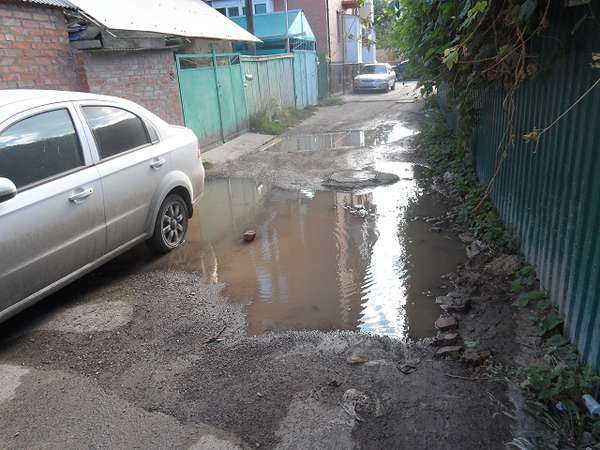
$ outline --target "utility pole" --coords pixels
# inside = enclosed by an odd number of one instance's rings
[[[289,25],[288,4],[288,0],[284,0],[285,16],[286,37],[285,42],[285,49],[286,53],[290,53],[290,46],[289,29]]]
[[[254,35],[254,19],[253,0],[245,0],[246,17],[247,25],[247,31]],[[256,42],[248,42],[248,50],[250,55],[256,55]]]

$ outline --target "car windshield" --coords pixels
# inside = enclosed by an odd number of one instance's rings
[[[361,72],[363,74],[383,74],[387,73],[387,71],[386,66],[382,65],[370,65],[364,67]]]

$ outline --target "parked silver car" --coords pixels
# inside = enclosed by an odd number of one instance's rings
[[[168,252],[183,243],[193,208],[204,189],[204,172],[196,135],[187,128],[170,125],[137,104],[119,98],[71,92],[23,90],[0,90],[0,322],[78,278],[142,241],[148,241],[158,252]]]
[[[369,91],[386,91],[395,90],[396,82],[396,74],[391,65],[382,63],[380,64],[368,64],[362,67],[360,74],[354,78],[354,92]]]

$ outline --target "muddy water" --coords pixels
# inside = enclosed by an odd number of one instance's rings
[[[440,275],[452,271],[464,258],[464,250],[457,240],[447,233],[431,233],[429,224],[412,218],[419,216],[438,216],[444,209],[436,194],[428,193],[423,167],[409,162],[389,161],[376,147],[368,158],[357,163],[400,176],[400,182],[356,193],[323,191],[283,191],[251,180],[223,179],[209,181],[196,218],[191,221],[186,244],[179,250],[159,259],[150,258],[142,248],[123,257],[144,264],[144,270],[181,270],[199,273],[209,281],[225,283],[227,296],[246,305],[248,326],[253,333],[284,329],[358,330],[404,338],[419,339],[433,334],[433,323],[440,312],[429,289],[440,284]],[[362,147],[366,135],[375,136],[374,145],[402,138],[412,132],[398,124],[362,135]],[[244,243],[240,236],[247,229],[257,230],[257,239],[251,243]],[[280,147],[280,151],[293,151],[298,145],[299,139],[289,139],[290,147]],[[310,144],[326,138],[321,136],[306,138]],[[326,139],[332,143],[331,132]]]

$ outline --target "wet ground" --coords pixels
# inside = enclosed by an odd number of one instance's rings
[[[403,102],[401,90],[389,96],[323,109],[291,131],[272,147],[211,169],[204,199],[191,223],[186,246],[157,260],[142,245],[2,325],[0,340],[0,448],[34,448],[353,449],[455,449],[502,449],[509,436],[505,389],[496,383],[480,384],[449,377],[465,375],[462,364],[431,359],[431,350],[415,340],[430,336],[439,311],[433,300],[441,286],[440,277],[465,259],[464,249],[447,227],[424,219],[441,214],[446,206],[430,185],[427,168],[411,150],[410,140],[422,118],[419,103]],[[322,182],[333,174],[352,169],[394,174],[399,181],[353,192],[324,190]],[[257,231],[256,241],[245,244],[240,235],[249,228]],[[414,374],[399,370],[407,362],[416,367]]]
[[[391,144],[396,158],[412,155],[405,139],[416,132],[400,122],[390,122],[375,129],[284,137],[265,150],[269,152],[322,152],[345,148],[370,148],[370,164],[375,170],[396,175],[399,181],[392,184],[348,192],[341,192],[306,189],[295,191],[285,190],[253,180],[230,178],[213,179],[207,182],[204,197],[198,206],[200,220],[191,221],[186,244],[178,251],[158,259],[142,246],[123,256],[98,272],[97,276],[110,278],[112,273],[170,270],[197,273],[210,283],[225,283],[227,297],[244,305],[251,333],[291,330],[354,330],[405,339],[420,339],[434,335],[434,323],[441,311],[433,299],[442,292],[434,289],[441,275],[448,273],[465,260],[464,250],[458,239],[447,233],[431,233],[432,224],[420,219],[439,216],[445,210],[440,196],[431,192],[427,168],[415,162],[390,161],[386,159],[387,144]],[[256,241],[249,243],[243,241],[242,234],[249,229],[257,231]]]

